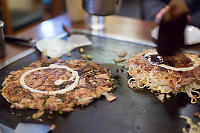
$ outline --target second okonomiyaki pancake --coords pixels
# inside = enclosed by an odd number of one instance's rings
[[[141,53],[139,53],[134,56],[130,59],[128,61],[128,65],[129,69],[128,72],[131,77],[129,80],[129,87],[135,89],[148,89],[152,91],[153,92],[158,92],[159,96],[157,97],[162,101],[163,101],[165,97],[170,97],[167,93],[171,93],[176,94],[182,92],[187,93],[188,95],[191,99],[191,103],[197,103],[197,101],[200,97],[200,91],[199,93],[200,85],[200,60],[198,56],[199,55],[187,53],[186,52],[180,53],[174,56],[169,56],[163,57],[159,55],[155,49],[151,49],[153,50],[147,50]]]

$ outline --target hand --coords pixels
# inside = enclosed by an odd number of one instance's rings
[[[161,10],[156,16],[156,18],[155,22],[158,24],[159,24],[162,18],[170,8],[170,6],[168,5],[166,6],[162,9]],[[191,17],[190,15],[187,15],[187,20],[190,21]]]
[[[162,9],[161,10],[156,16],[156,20],[155,20],[157,24],[159,24],[162,18],[170,8],[170,6],[168,5],[166,6]]]

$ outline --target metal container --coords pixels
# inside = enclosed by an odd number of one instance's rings
[[[4,56],[5,56],[5,48],[4,35],[4,22],[2,21],[0,21],[0,58]]]
[[[90,14],[100,16],[106,16],[110,15],[115,14],[119,11],[120,7],[121,0],[83,0],[83,1],[82,5],[84,10],[88,12]]]

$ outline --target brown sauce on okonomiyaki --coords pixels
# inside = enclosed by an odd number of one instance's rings
[[[146,58],[150,59],[151,62],[155,64],[163,64],[173,67],[180,68],[185,67],[189,67],[193,66],[194,62],[189,58],[182,53],[180,53],[174,56],[160,56],[159,54],[151,55],[150,55]]]

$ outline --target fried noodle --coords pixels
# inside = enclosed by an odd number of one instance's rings
[[[182,53],[193,62],[192,66],[184,67],[175,67],[169,66],[165,64],[159,64],[155,62],[154,62],[149,58],[148,57],[152,55],[156,55],[158,54],[156,50],[152,50],[148,50],[138,54],[128,61],[129,70],[128,72],[131,77],[128,81],[128,84],[130,88],[137,89],[145,89],[143,88],[150,89],[152,93],[153,92],[157,92],[160,94],[166,94],[171,93],[176,94],[182,92],[187,94],[191,99],[191,103],[197,103],[197,102],[200,97],[200,91],[199,93],[200,87],[200,60],[198,56],[198,55],[186,53]],[[176,56],[176,58],[180,59],[181,54]]]

